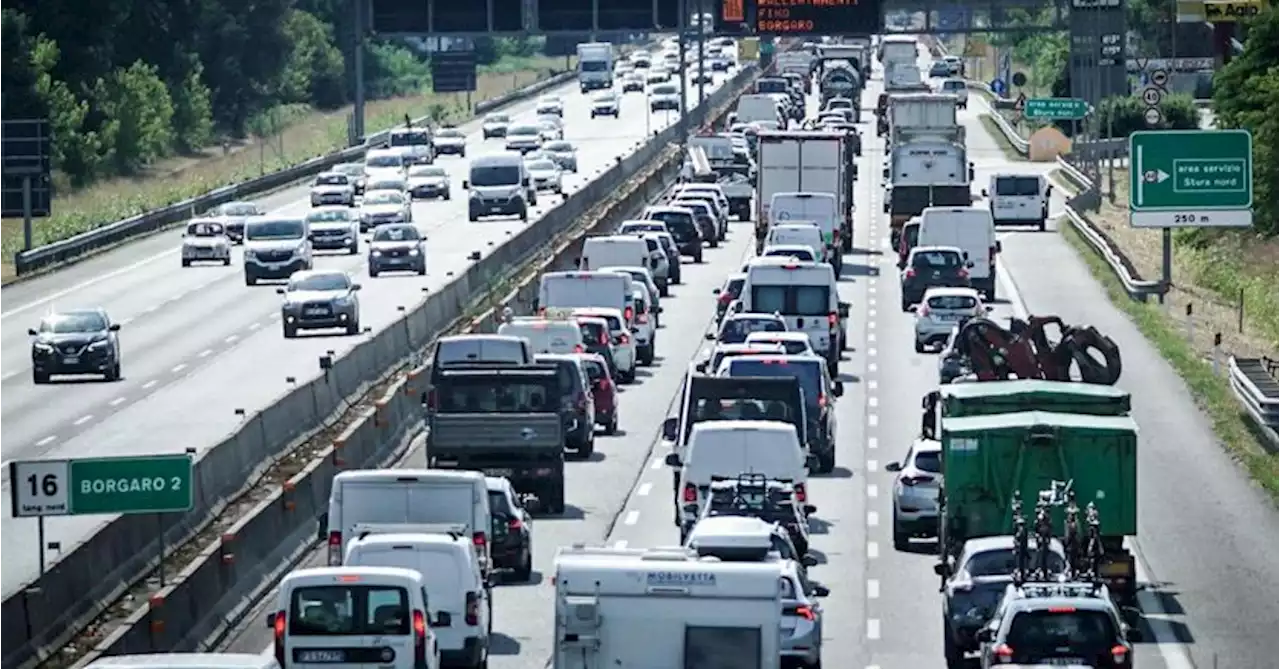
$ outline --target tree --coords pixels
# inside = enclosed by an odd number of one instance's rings
[[[138,61],[126,68],[118,69],[96,83],[93,94],[93,104],[107,120],[100,128],[105,157],[120,173],[130,173],[160,157],[168,154],[174,144],[173,120],[174,108],[167,87],[159,77],[155,66]]]
[[[322,108],[334,108],[345,102],[344,77],[344,66],[341,53],[333,43],[332,28],[313,15],[301,10],[290,10],[284,29],[285,37],[292,46],[280,77],[279,101],[283,103],[310,103]]]
[[[173,103],[173,125],[176,147],[179,151],[190,152],[198,149],[209,143],[213,137],[212,93],[203,81],[203,64],[192,54],[188,59],[188,69],[186,74],[178,84],[170,86],[170,92]]]
[[[100,162],[99,153],[101,146],[97,133],[85,127],[89,109],[88,103],[77,98],[66,83],[56,78],[53,73],[59,60],[60,52],[56,43],[41,36],[34,39],[31,45],[30,61],[35,77],[35,93],[50,119],[50,124],[54,139],[53,143],[54,161],[70,178],[73,185],[77,186],[85,184],[95,176]]]

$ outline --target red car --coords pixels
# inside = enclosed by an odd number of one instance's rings
[[[595,406],[595,421],[596,425],[603,427],[605,435],[612,435],[617,432],[618,424],[618,391],[617,386],[610,372],[609,366],[602,355],[591,353],[583,353],[579,355],[588,374]]]

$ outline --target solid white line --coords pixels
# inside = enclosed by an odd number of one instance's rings
[[[56,435],[52,435],[44,437],[36,442],[36,446],[43,446],[49,444],[57,439]]]
[[[624,525],[635,525],[638,521],[639,515],[640,515],[638,510],[630,510],[624,519]]]
[[[868,559],[875,559],[879,557],[879,547],[878,542],[871,541],[867,543],[867,555]]]
[[[214,352],[210,349],[205,349],[198,354],[198,358],[203,358],[207,357]]]
[[[878,599],[880,596],[880,582],[876,579],[867,579],[867,599]]]
[[[868,398],[868,405],[873,408],[878,406],[878,398],[873,396]]]
[[[126,401],[126,398],[122,397],[118,397],[110,401],[109,404],[111,406],[117,406],[122,403]]]
[[[867,437],[867,446],[868,450],[874,450],[878,448],[878,437]]]
[[[157,384],[157,380],[152,380],[143,384],[142,387],[144,389],[149,389]]]
[[[867,484],[867,494],[868,498],[878,498],[878,492],[879,492],[877,484]]]
[[[869,640],[878,640],[881,634],[880,623],[879,619],[869,619],[867,622],[867,636]]]
[[[869,414],[867,418],[868,426],[871,427],[878,427],[878,414]]]
[[[619,540],[613,545],[617,549],[624,549],[627,547],[628,543],[626,540]]]
[[[95,417],[91,414],[87,414],[73,421],[73,425],[78,426],[90,421]]]
[[[878,512],[874,511],[868,511],[867,514],[867,525],[870,527],[875,527],[879,526],[879,516]]]
[[[188,366],[184,363],[180,363],[171,368],[171,373],[179,373]]]
[[[1137,596],[1144,619],[1152,631],[1155,644],[1162,657],[1166,669],[1193,669],[1194,665],[1190,660],[1185,645],[1179,642],[1172,626],[1173,617],[1165,608],[1160,597],[1150,590],[1139,590]],[[1140,583],[1153,583],[1139,551],[1133,541],[1129,541],[1129,549],[1137,556],[1135,574]]]
[[[867,462],[867,468],[869,472],[874,472],[878,471],[878,461],[870,458]]]
[[[652,483],[646,482],[640,485],[637,491],[637,496],[647,496],[650,492],[652,488]]]
[[[0,314],[0,320],[50,303],[67,296],[82,292],[87,288],[107,280],[126,274],[146,265],[173,254],[177,249],[171,248],[164,251],[108,273],[102,274],[73,286],[11,309]]]

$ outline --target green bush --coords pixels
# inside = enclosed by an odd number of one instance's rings
[[[1115,97],[1104,100],[1098,109],[1100,130],[1106,137],[1125,138],[1136,131],[1158,129],[1195,129],[1199,127],[1199,115],[1192,99],[1186,95],[1171,95],[1164,98],[1158,106],[1165,120],[1161,126],[1155,127],[1148,125],[1145,119],[1147,105],[1141,100],[1133,96]]]

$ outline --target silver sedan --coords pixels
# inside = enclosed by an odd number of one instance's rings
[[[306,270],[294,274],[286,286],[276,290],[283,298],[281,310],[283,334],[285,338],[294,338],[300,330],[343,328],[350,336],[361,332],[359,302],[356,294],[361,288],[360,284],[353,282],[345,272],[329,270]]]

